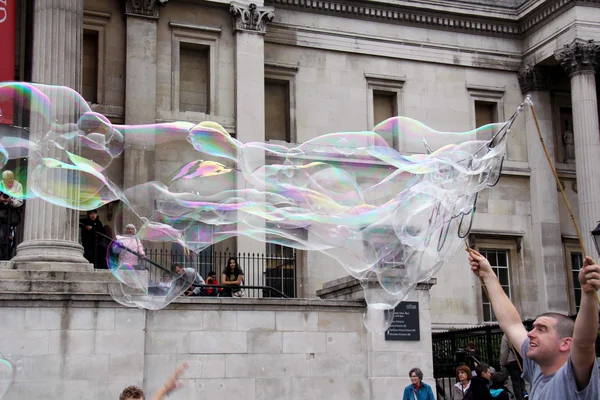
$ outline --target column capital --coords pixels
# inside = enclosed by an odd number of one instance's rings
[[[518,72],[518,82],[522,93],[524,94],[531,91],[546,91],[550,90],[551,80],[548,74],[543,73],[540,67],[535,65],[533,66],[527,65]]]
[[[168,2],[168,0],[125,0],[125,14],[128,15],[157,19],[159,16],[159,7],[165,6]]]
[[[586,41],[576,40],[570,44],[564,45],[563,49],[560,50],[555,53],[555,57],[559,63],[565,70],[569,76],[588,73],[591,74],[595,74],[598,63],[597,57],[600,53],[600,45],[596,44],[593,40]]]
[[[261,34],[266,34],[266,24],[274,19],[274,7],[258,6],[254,3],[250,3],[249,5],[235,2],[230,2],[230,12],[233,18],[234,32],[239,31],[244,31]]]

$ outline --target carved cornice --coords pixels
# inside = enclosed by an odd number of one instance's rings
[[[125,13],[128,15],[144,17],[157,19],[159,16],[159,7],[164,6],[168,3],[168,0],[125,0]]]
[[[270,7],[258,6],[254,3],[250,3],[249,6],[240,3],[232,2],[230,4],[230,12],[233,18],[234,31],[247,31],[255,33],[264,34],[266,31],[266,24],[274,19],[274,8]]]
[[[552,81],[548,74],[544,74],[541,68],[537,66],[526,65],[525,68],[521,69],[518,74],[518,80],[521,91],[524,94],[530,91],[546,91],[551,89],[551,85]]]
[[[576,40],[570,44],[566,45],[554,55],[559,63],[565,70],[569,76],[589,73],[594,74],[598,65],[598,57],[600,54],[600,45],[596,44],[592,39],[586,42],[578,41]]]
[[[437,26],[441,28],[463,30],[475,32],[483,32],[502,35],[517,35],[521,32],[517,22],[504,21],[460,16],[453,14],[443,14],[430,10],[421,10],[397,6],[389,6],[374,4],[367,2],[351,4],[343,1],[329,0],[266,0],[265,4],[272,4],[278,7],[293,9],[302,9],[338,15],[353,18],[364,18],[384,21],[391,23],[401,23]]]
[[[583,6],[596,7],[600,6],[600,0],[548,0],[523,14],[515,7],[506,7],[499,18],[496,12],[492,18],[482,15],[467,15],[456,9],[445,12],[438,9],[431,9],[424,5],[416,4],[412,7],[363,1],[356,1],[352,2],[339,0],[265,0],[265,4],[270,4],[279,8],[300,10],[338,15],[343,17],[376,20],[391,23],[434,26],[440,29],[471,32],[497,36],[508,36],[518,37],[544,25],[572,7],[577,6]]]

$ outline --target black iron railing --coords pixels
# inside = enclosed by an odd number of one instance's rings
[[[115,239],[95,231],[96,242],[89,260],[97,269],[107,269],[110,262],[117,264],[120,252],[125,252],[129,254],[130,263],[135,269],[148,271],[149,281],[158,284],[165,275],[174,275],[176,265],[186,268],[192,268],[205,279],[211,271],[217,273],[217,280],[221,283],[221,274],[230,258],[235,257],[244,272],[244,281],[242,287],[245,293],[245,297],[269,297],[292,298],[296,297],[296,264],[295,251],[292,257],[275,256],[241,253],[235,254],[224,252],[205,251],[198,254],[187,252],[150,249],[144,251],[145,255],[115,243]],[[232,287],[225,285],[201,285],[207,288],[213,287],[227,289]],[[206,289],[201,293],[208,293]],[[117,255],[114,250],[119,251]]]
[[[438,399],[451,399],[451,391],[456,381],[456,368],[460,365],[467,365],[472,366],[474,362],[487,364],[499,371],[500,347],[503,333],[498,324],[493,324],[458,330],[451,330],[432,334],[433,351],[434,373],[438,395]],[[472,343],[476,346],[474,354],[467,352],[467,343]],[[523,322],[526,328],[530,329],[533,321],[528,320]]]
[[[292,258],[281,255],[273,255],[253,253],[242,253],[220,252],[206,250],[199,253],[166,250],[162,249],[151,249],[146,251],[147,257],[172,270],[177,265],[194,268],[205,280],[211,270],[217,274],[217,280],[221,282],[221,275],[231,257],[235,258],[244,272],[244,284],[248,286],[266,286],[276,289],[287,297],[295,298],[297,293],[296,280],[296,255],[294,251]],[[254,293],[259,297],[274,297],[269,293],[262,294]]]

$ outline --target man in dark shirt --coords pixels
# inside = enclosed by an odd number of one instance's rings
[[[88,261],[96,266],[97,262],[96,258],[96,251],[97,241],[96,232],[102,233],[103,226],[101,222],[98,218],[97,210],[92,210],[87,212],[87,218],[81,220],[81,232],[82,244],[84,248],[84,256]]]

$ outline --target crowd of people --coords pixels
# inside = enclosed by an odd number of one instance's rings
[[[122,266],[128,266],[135,270],[143,271],[148,269],[147,259],[143,244],[136,235],[137,231],[134,224],[126,224],[123,235],[115,236],[109,225],[103,225],[98,216],[97,210],[89,210],[86,217],[80,221],[81,231],[81,239],[85,258],[98,269],[104,269],[108,268],[109,253],[116,258],[115,264]],[[231,256],[222,272],[219,280],[215,271],[209,271],[206,281],[194,268],[173,264],[172,273],[164,272],[159,282],[148,282],[152,289],[157,289],[156,293],[168,293],[177,276],[183,277],[187,280],[192,281],[192,285],[184,292],[184,296],[233,297],[242,297],[246,294],[243,287],[244,279],[244,272],[235,258]]]

